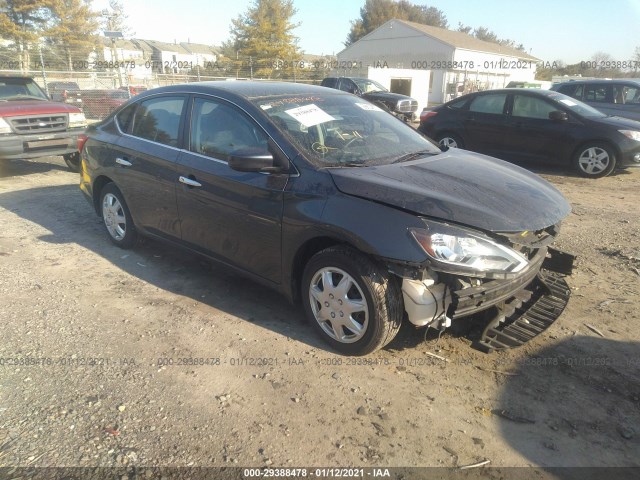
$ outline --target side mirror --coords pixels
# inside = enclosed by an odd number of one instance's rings
[[[568,116],[566,112],[558,111],[553,111],[549,113],[549,119],[553,121],[560,122],[568,121]]]
[[[237,150],[232,152],[229,158],[228,163],[229,167],[234,170],[244,172],[278,172],[282,170],[280,166],[275,166],[274,157],[268,150],[259,148],[252,147]]]

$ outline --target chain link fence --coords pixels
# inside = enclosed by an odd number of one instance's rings
[[[26,75],[32,77],[52,100],[73,104],[82,109],[88,119],[97,120],[104,118],[120,105],[133,96],[152,88],[176,84],[207,81],[273,80],[312,84],[319,84],[324,77],[338,74],[337,65],[333,57],[307,56],[290,60],[257,61],[249,57],[226,58],[212,52],[188,53],[178,45],[165,47],[177,51],[136,50],[136,43],[120,44],[127,48],[114,48],[108,44],[88,52],[73,51],[66,52],[51,46],[35,46],[25,50],[19,50],[7,43],[3,45],[0,40],[0,76],[15,75]]]

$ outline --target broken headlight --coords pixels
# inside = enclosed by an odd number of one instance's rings
[[[411,234],[428,256],[432,262],[434,269],[449,273],[460,274],[476,277],[501,277],[505,274],[515,274],[526,268],[528,261],[522,254],[485,236],[481,233],[445,224],[424,220],[425,228],[414,228],[410,229]]]

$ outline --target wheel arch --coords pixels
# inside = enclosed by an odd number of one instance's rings
[[[100,215],[100,193],[106,184],[113,183],[112,179],[105,175],[99,175],[94,181],[92,187],[92,199],[94,207],[96,214]]]
[[[311,238],[300,245],[293,257],[290,289],[292,301],[297,304],[301,301],[300,285],[306,264],[315,254],[325,249],[333,246],[342,245],[347,246],[355,250],[360,251],[357,247],[346,241],[333,236],[324,235]]]

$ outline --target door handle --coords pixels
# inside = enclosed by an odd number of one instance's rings
[[[179,180],[180,182],[190,187],[200,187],[203,185],[202,184],[193,179],[187,177],[181,176],[180,175]]]
[[[124,167],[128,167],[132,166],[132,163],[127,160],[123,159],[124,158],[117,157],[115,160],[116,163],[123,166]]]

